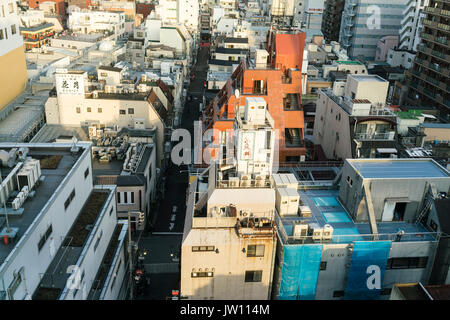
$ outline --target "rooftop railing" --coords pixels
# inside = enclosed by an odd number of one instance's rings
[[[355,139],[358,140],[393,140],[395,136],[395,132],[393,131],[389,132],[383,133],[356,133],[355,135]]]

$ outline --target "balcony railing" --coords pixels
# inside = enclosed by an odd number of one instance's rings
[[[424,88],[423,91],[425,94],[433,98],[437,97],[436,96],[435,93],[430,90],[431,89]]]
[[[373,134],[367,133],[356,133],[355,135],[355,139],[358,140],[393,140],[395,136],[395,132],[393,131],[389,132],[383,133],[371,133]]]

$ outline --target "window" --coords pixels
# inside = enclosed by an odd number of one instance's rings
[[[16,25],[12,24],[14,25],[11,25],[11,33],[12,35],[16,34],[17,30],[16,29]]]
[[[3,40],[4,38],[3,30],[0,30],[0,40]]]
[[[338,290],[340,291],[334,291],[333,293],[333,297],[343,297],[345,292],[342,290]]]
[[[404,258],[389,258],[387,264],[386,269],[401,269],[426,268],[428,260],[428,257],[408,257]]]
[[[102,108],[98,108],[98,113],[102,113]]]
[[[117,192],[117,203],[120,204],[134,204],[134,192]]]
[[[114,210],[114,206],[112,207],[111,208],[109,214],[110,217],[111,215]]]
[[[134,114],[134,108],[128,108],[128,114]]]
[[[322,261],[320,264],[320,270],[326,270],[327,264],[327,262],[326,261]]]
[[[213,272],[192,272],[191,275],[192,278],[203,277],[213,277]]]
[[[193,246],[192,248],[192,252],[196,252],[209,251],[213,251],[215,250],[215,246]]]
[[[79,107],[76,108],[76,113],[81,113],[81,108]]]
[[[247,250],[247,257],[263,257],[264,255],[265,245],[248,245]]]
[[[14,11],[14,7],[13,3],[9,3],[8,6],[9,4],[9,13],[13,13]]]
[[[49,239],[52,232],[52,225],[50,225],[47,229],[44,235],[43,235],[38,243],[38,251],[40,251],[48,239]]]
[[[87,168],[84,173],[84,176],[86,179],[89,174],[89,168]]]
[[[245,276],[245,282],[261,282],[262,276],[262,270],[257,270],[259,271],[246,271]]]
[[[75,196],[75,189],[73,189],[73,190],[67,199],[64,204],[65,209],[67,209],[70,204]]]
[[[8,39],[8,35],[6,27],[4,30],[5,34],[5,38]]]
[[[352,187],[352,182],[353,182],[351,178],[350,178],[348,175],[346,180],[350,187]]]
[[[126,110],[121,110],[118,112],[122,115],[125,115],[126,114]]]
[[[91,112],[91,107],[87,107],[87,112]]]

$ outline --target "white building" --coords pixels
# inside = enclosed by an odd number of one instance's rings
[[[153,92],[141,92],[132,85],[121,84],[120,86],[104,85],[102,89],[89,91],[87,87],[91,84],[87,79],[87,73],[83,71],[75,71],[59,70],[55,73],[56,85],[56,96],[50,96],[45,105],[45,111],[48,124],[81,125],[101,124],[111,127],[144,128],[157,130],[155,143],[157,150],[157,165],[160,167],[164,157],[163,153],[164,133],[168,112]]]
[[[21,26],[24,27],[33,27],[45,23],[49,23],[53,24],[53,30],[57,32],[63,31],[64,29],[61,23],[56,16],[47,16],[43,10],[31,10],[31,9],[25,12],[21,12],[20,16]]]
[[[93,11],[82,10],[78,11],[72,11],[69,16],[68,23],[68,28],[74,32],[86,34],[91,33],[102,33],[109,32],[117,37],[122,37],[125,32],[125,13],[121,12]]]
[[[158,16],[166,23],[173,24],[173,25],[182,24],[187,28],[195,32],[198,30],[199,22],[199,14],[200,6],[198,0],[159,0],[159,5],[155,6],[155,11]]]
[[[5,202],[8,219],[2,216],[1,236],[11,240],[5,242],[0,251],[0,283],[2,299],[13,300],[31,299],[70,300],[86,299],[92,294],[94,299],[117,299],[123,296],[122,284],[125,272],[123,241],[128,224],[119,224],[116,215],[115,186],[104,186],[100,189],[93,185],[92,176],[91,143],[43,144],[20,144],[2,143],[0,147],[2,159],[2,167],[1,202]],[[109,275],[102,281],[96,281],[98,271],[102,263],[108,264],[104,270]],[[114,259],[109,260],[104,257],[107,251],[113,254]]]
[[[429,0],[408,0],[403,15],[404,16],[401,23],[401,27],[399,31],[399,48],[402,49],[414,50],[416,52],[417,46],[420,42],[420,32],[423,28],[421,21],[425,17],[424,8],[429,5]]]
[[[408,49],[391,48],[388,52],[386,59],[386,61],[390,66],[395,67],[401,66],[402,67],[406,69],[410,69],[413,65],[414,57],[415,59],[416,52]]]

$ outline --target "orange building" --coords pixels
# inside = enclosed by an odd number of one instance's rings
[[[249,61],[242,60],[224,86],[213,100],[207,107],[203,115],[203,132],[209,129],[216,129],[220,132],[232,129],[234,117],[239,108],[244,108],[246,97],[262,97],[266,100],[269,112],[274,120],[275,130],[278,130],[279,142],[279,162],[300,161],[301,156],[306,154],[304,139],[304,113],[301,106],[302,76],[301,72],[305,39],[304,32],[288,33],[270,32],[268,36],[267,52],[258,49],[256,55],[256,63]],[[213,141],[219,141],[223,137],[215,135]],[[239,98],[235,97],[239,91]]]

